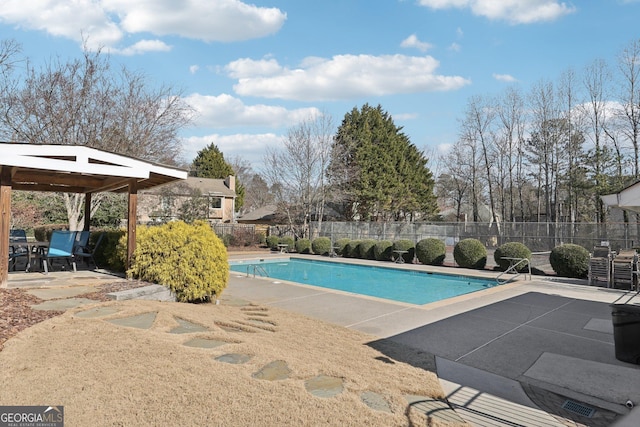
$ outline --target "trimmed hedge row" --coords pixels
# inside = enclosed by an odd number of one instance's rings
[[[446,246],[442,240],[434,238],[425,238],[416,243],[410,240],[404,239],[393,241],[386,240],[358,239],[354,240],[343,238],[333,242],[327,237],[319,237],[310,242],[307,238],[296,241],[289,237],[280,238],[270,235],[266,240],[268,246],[274,250],[278,249],[278,244],[286,243],[300,253],[311,253],[328,257],[332,252],[341,257],[385,261],[396,261],[394,251],[406,251],[403,256],[405,262],[410,263],[416,259],[420,264],[439,266],[443,265],[446,255]],[[588,272],[589,252],[581,246],[573,244],[565,244],[554,248],[549,257],[551,267],[558,276],[573,278],[587,278]],[[453,256],[457,265],[464,268],[477,269],[485,269],[487,261],[487,249],[479,239],[468,238],[459,241],[454,247]],[[519,272],[528,271],[532,253],[527,246],[519,242],[507,242],[496,249],[493,256],[498,269],[505,272],[512,264],[514,259],[526,259],[530,261],[521,263],[518,267]]]

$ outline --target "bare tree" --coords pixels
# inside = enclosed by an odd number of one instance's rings
[[[474,96],[469,100],[466,111],[465,118],[463,122],[463,138],[479,148],[486,181],[493,224],[498,228],[499,224],[497,216],[495,199],[494,194],[495,189],[494,174],[492,170],[492,166],[495,160],[495,147],[492,127],[496,116],[496,110],[493,102],[485,98]]]
[[[633,175],[636,180],[640,177],[640,172],[639,168],[640,160],[640,40],[633,40],[629,45],[622,50],[618,57],[618,67],[622,80],[619,88],[622,107],[620,116],[626,123],[622,131],[630,143],[633,149]]]
[[[41,144],[67,144],[87,146],[158,162],[175,164],[180,153],[181,144],[177,134],[191,119],[192,109],[182,101],[181,92],[173,87],[164,85],[152,87],[145,76],[125,69],[114,71],[107,57],[99,51],[93,52],[85,51],[82,58],[64,62],[57,57],[38,69],[27,63],[24,71],[24,80],[18,85],[3,85],[2,99],[6,107],[0,121],[0,129],[13,140]],[[84,209],[84,196],[80,194],[65,194],[64,199],[71,229],[82,229]],[[92,197],[91,213],[95,212],[100,202],[100,196]]]
[[[604,143],[607,115],[606,107],[608,83],[611,77],[606,64],[603,60],[595,60],[585,68],[584,83],[586,89],[588,101],[585,105],[585,112],[590,128],[588,134],[592,140],[593,146],[590,157],[590,165],[595,187],[594,197],[595,201],[597,222],[604,223],[606,219],[606,211],[600,196],[608,192],[607,172],[608,164],[610,160],[609,151]]]
[[[290,226],[303,237],[309,237],[309,221],[314,218],[321,222],[324,212],[324,207],[326,196],[325,174],[328,162],[332,136],[335,130],[330,116],[323,114],[306,120],[294,127],[290,128],[282,143],[282,149],[269,148],[265,156],[265,168],[263,175],[274,190],[279,209],[286,214]]]

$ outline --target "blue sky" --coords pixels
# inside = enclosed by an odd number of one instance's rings
[[[458,124],[469,98],[475,95],[497,95],[510,85],[519,85],[525,93],[539,79],[554,80],[569,67],[579,70],[598,58],[613,64],[621,49],[639,37],[640,0],[596,0],[569,2],[554,0],[262,0],[245,3],[237,0],[3,0],[0,10],[0,35],[20,41],[24,54],[36,63],[56,56],[65,59],[81,55],[83,34],[91,46],[101,46],[117,62],[146,73],[151,82],[168,83],[181,87],[198,114],[193,125],[183,131],[184,160],[191,161],[198,151],[213,141],[228,159],[238,156],[251,162],[259,172],[266,146],[277,147],[289,128],[319,112],[330,114],[337,126],[347,112],[366,103],[382,106],[404,130],[414,144],[427,151],[444,149],[457,140]]]

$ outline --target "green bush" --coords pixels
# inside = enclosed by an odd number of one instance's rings
[[[403,256],[404,262],[411,263],[415,256],[415,244],[413,241],[406,239],[401,239],[393,242],[392,251],[397,251],[395,250],[404,251],[408,251]]]
[[[302,239],[298,239],[295,243],[295,249],[297,253],[304,254],[310,254],[311,252],[311,244],[310,240],[305,238],[300,238]]]
[[[443,264],[446,256],[446,246],[442,240],[434,238],[426,238],[419,241],[416,245],[416,256],[421,264],[439,266]]]
[[[335,250],[337,255],[344,256],[346,256],[344,252],[345,252],[345,248],[347,244],[351,241],[349,238],[340,238],[342,239],[338,239],[335,243],[336,248]]]
[[[169,287],[180,302],[206,302],[220,295],[227,285],[229,273],[227,252],[222,242],[207,223],[203,221],[194,221],[193,225],[180,221],[175,221],[163,225],[147,227],[141,226],[137,228],[136,250],[133,255],[131,267],[127,273],[131,277]]]
[[[455,245],[453,254],[456,263],[461,267],[465,268],[482,269],[486,266],[487,258],[487,252],[485,246],[478,239],[468,238],[460,241]]]
[[[494,259],[501,271],[505,271],[515,262],[511,260],[502,258],[527,258],[529,261],[520,263],[518,267],[518,272],[524,272],[528,271],[528,267],[531,257],[531,252],[527,246],[519,242],[508,242],[497,248],[494,253]]]
[[[272,250],[278,250],[279,238],[280,237],[273,235],[269,235],[271,236],[266,237],[266,245]]]
[[[391,241],[387,240],[377,241],[374,247],[374,255],[376,260],[381,261],[390,261],[392,256],[392,252],[393,244]]]
[[[327,237],[319,237],[314,239],[311,245],[313,253],[317,255],[329,255],[332,249],[331,244],[331,239]]]
[[[364,239],[366,240],[361,240],[359,244],[357,249],[358,253],[358,258],[362,259],[375,260],[374,251],[374,247],[376,243],[376,240],[370,239]]]
[[[52,233],[55,230],[69,230],[69,224],[47,224],[33,228],[35,240],[38,241],[49,241]]]
[[[359,257],[359,253],[358,246],[360,244],[360,240],[350,240],[345,246],[343,252],[343,256],[349,258],[357,258]]]
[[[119,229],[105,229],[93,231],[90,236],[90,246],[94,245],[101,232],[104,236],[94,255],[95,263],[102,268],[105,268],[114,272],[125,272],[125,263],[127,252],[127,247],[126,230],[123,228]]]
[[[584,278],[588,277],[589,261],[590,256],[588,250],[579,245],[571,244],[564,244],[554,248],[551,252],[549,258],[551,266],[558,276],[573,278]]]
[[[293,237],[289,236],[282,236],[281,238],[280,236],[278,243],[281,245],[287,245],[287,246],[286,250],[291,251],[296,248],[295,247],[295,242]]]

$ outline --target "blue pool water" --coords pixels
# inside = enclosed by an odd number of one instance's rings
[[[419,305],[425,304],[497,286],[497,281],[493,280],[456,275],[441,274],[384,267],[356,265],[336,262],[297,259],[269,260],[261,262],[231,262],[230,267],[231,271],[260,275],[266,272],[269,277],[284,280],[354,293]]]

